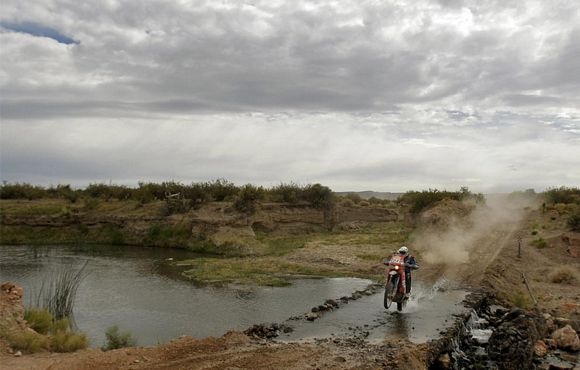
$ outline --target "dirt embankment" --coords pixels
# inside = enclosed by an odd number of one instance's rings
[[[144,205],[128,201],[116,201],[102,202],[93,208],[58,200],[20,201],[1,200],[0,208],[0,244],[17,244],[38,243],[42,244],[87,242],[191,248],[202,242],[217,244],[231,243],[249,238],[253,240],[259,232],[283,235],[294,234],[302,232],[327,230],[356,222],[370,223],[395,221],[399,218],[397,212],[386,208],[360,207],[344,207],[337,205],[331,210],[313,208],[308,204],[265,203],[259,205],[253,214],[246,214],[235,211],[230,202],[212,202],[187,212],[163,216],[165,204],[161,202]]]

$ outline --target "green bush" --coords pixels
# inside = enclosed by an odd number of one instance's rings
[[[548,245],[547,241],[541,237],[539,237],[539,238],[533,241],[532,240],[532,245],[539,249],[543,249],[547,247]]]
[[[313,184],[305,187],[303,191],[304,196],[304,200],[310,203],[313,207],[318,208],[331,208],[334,203],[334,195],[330,188],[327,187],[320,184]]]
[[[580,210],[570,216],[567,222],[568,226],[571,230],[576,232],[580,232]]]
[[[119,329],[117,325],[113,325],[107,329],[105,333],[106,337],[106,342],[102,349],[106,351],[116,349],[135,346],[137,341],[131,336],[133,335],[129,332],[119,332]]]
[[[350,199],[346,198],[342,199],[341,199],[339,204],[344,207],[346,207],[350,208],[355,207],[355,203]]]
[[[569,204],[573,203],[580,204],[580,189],[578,188],[558,187],[560,188],[554,188],[550,189],[544,193],[546,198],[547,202],[551,204],[556,204],[560,203],[565,204]]]
[[[443,192],[436,189],[432,189],[421,191],[409,191],[399,197],[399,202],[410,206],[410,212],[413,214],[417,214],[436,203],[445,199],[455,200],[459,201],[471,199],[479,203],[484,202],[484,196],[481,194],[475,194],[469,191],[467,187],[463,187],[458,191],[452,192],[444,190]]]
[[[282,202],[294,204],[300,200],[302,196],[303,189],[294,183],[286,184],[283,183],[273,188],[270,191],[270,196],[272,201],[278,202]]]
[[[0,187],[0,199],[25,199],[32,200],[44,198],[48,198],[48,194],[46,190],[41,186],[32,185],[27,183],[17,183],[11,184],[4,181]]]
[[[79,334],[66,330],[64,331],[59,331],[54,334],[50,337],[50,349],[55,352],[73,352],[87,347],[88,341],[84,334]]]
[[[247,192],[246,185],[240,187],[225,179],[218,179],[213,181],[196,183],[188,185],[173,181],[158,183],[151,183],[139,182],[137,189],[121,185],[98,183],[89,185],[84,189],[73,190],[70,185],[60,185],[48,188],[24,183],[18,183],[12,184],[4,182],[0,187],[0,199],[25,199],[60,198],[75,202],[79,199],[84,199],[84,211],[94,210],[98,205],[100,200],[133,200],[143,204],[155,201],[168,200],[168,196],[178,194],[177,198],[182,202],[168,205],[166,214],[186,212],[191,208],[196,208],[205,202],[214,201],[234,201],[244,196],[241,192]],[[334,199],[332,191],[327,187],[317,184],[302,186],[292,183],[283,184],[267,189],[252,185],[255,188],[261,189],[259,200],[290,203],[307,202],[318,208],[332,207]],[[347,195],[355,200],[355,204],[361,200],[357,194]]]
[[[255,211],[257,202],[263,198],[264,194],[264,190],[262,187],[258,187],[248,184],[241,188],[232,206],[238,211],[248,214],[253,214]]]

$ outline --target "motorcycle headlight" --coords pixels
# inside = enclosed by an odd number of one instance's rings
[[[399,266],[397,265],[393,267],[395,268],[393,269],[398,270],[399,268]]]

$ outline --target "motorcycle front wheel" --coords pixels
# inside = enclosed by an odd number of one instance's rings
[[[384,299],[384,306],[387,310],[390,307],[396,294],[397,290],[397,279],[395,278],[396,279],[392,279],[386,284],[385,288]]]

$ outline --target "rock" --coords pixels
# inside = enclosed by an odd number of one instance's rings
[[[335,300],[329,299],[325,301],[325,304],[330,305],[333,307],[339,307],[339,305]]]
[[[346,359],[345,358],[341,356],[338,356],[333,359],[335,360],[333,361],[342,363],[346,362]]]
[[[570,325],[571,321],[570,319],[559,317],[558,317],[554,319],[554,323],[556,324],[558,328],[562,328],[567,325]]]
[[[577,334],[574,330],[570,325],[567,325],[562,328],[557,330],[552,334],[552,338],[555,342],[557,347],[561,349],[575,351],[580,351],[580,340]]]
[[[570,363],[556,359],[551,359],[548,363],[549,365],[548,370],[572,370],[574,369],[574,365]]]
[[[451,369],[451,365],[452,365],[450,356],[448,353],[444,353],[438,357],[436,361],[439,368],[442,369]]]
[[[547,355],[548,351],[548,347],[544,341],[540,340],[538,340],[534,345],[534,355],[537,357],[544,357]]]
[[[309,321],[313,321],[319,318],[319,315],[316,313],[311,312],[311,313],[306,314],[306,319]]]
[[[16,357],[20,357],[22,356],[22,352],[20,351],[16,351],[18,352],[14,353],[15,358]]]

